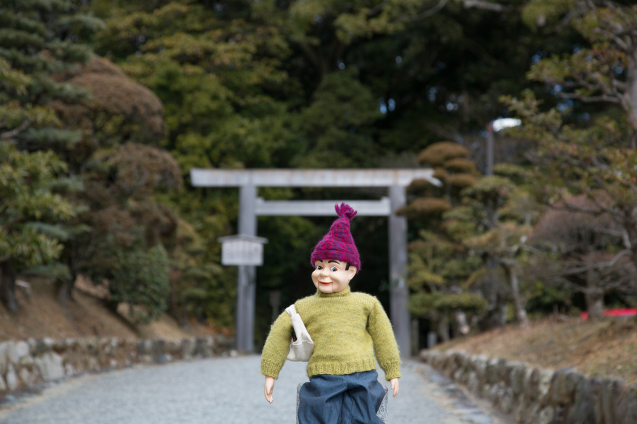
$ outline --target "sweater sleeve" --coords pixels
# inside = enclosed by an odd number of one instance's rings
[[[279,373],[283,366],[287,357],[292,336],[293,329],[289,314],[284,311],[276,320],[272,326],[264,346],[261,359],[261,374],[278,379]]]
[[[368,330],[372,337],[376,357],[379,364],[385,373],[386,379],[388,381],[394,378],[400,378],[400,358],[398,346],[393,331],[390,321],[381,304],[375,297],[373,305],[369,318],[368,325]]]

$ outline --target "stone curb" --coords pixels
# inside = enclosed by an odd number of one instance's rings
[[[29,339],[25,341],[6,341],[0,343],[0,398],[12,392],[29,388],[41,383],[58,380],[87,372],[124,368],[137,364],[167,363],[179,360],[187,360],[235,354],[234,348],[234,339],[219,334],[214,336],[181,339],[176,341],[168,341],[156,339],[80,338],[70,338],[55,340],[50,338],[38,339]]]
[[[488,357],[481,355],[470,355],[463,351],[445,351],[421,350],[420,359],[456,382],[465,386],[470,392],[488,400],[494,407],[522,424],[637,424],[637,386],[629,387],[623,380],[607,378],[588,377],[572,368],[566,368],[555,371],[532,367],[526,363]]]

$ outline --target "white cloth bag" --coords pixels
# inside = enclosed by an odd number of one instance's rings
[[[286,360],[301,362],[308,362],[312,354],[314,345],[313,341],[304,324],[300,316],[296,311],[294,304],[285,309],[290,316],[292,325],[296,335],[296,341],[292,340],[290,345],[290,349]]]

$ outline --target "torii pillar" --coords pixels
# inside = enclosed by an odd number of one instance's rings
[[[236,322],[236,335],[237,351],[249,353],[254,352],[254,321],[256,305],[256,266],[238,266],[238,272]],[[243,235],[256,236],[257,230],[256,200],[257,196],[257,187],[252,184],[240,185],[239,202],[238,233]]]
[[[402,356],[408,357],[411,353],[410,316],[407,306],[409,295],[409,290],[405,280],[408,262],[407,245],[407,217],[396,215],[396,211],[406,205],[406,198],[405,187],[396,185],[389,188],[390,210],[388,226],[389,246],[389,256],[390,300],[390,314],[397,342]]]
[[[302,216],[335,216],[334,204],[344,202],[349,204],[357,211],[359,216],[385,216],[389,218],[388,233],[389,239],[390,317],[401,355],[406,357],[410,356],[410,316],[407,306],[409,291],[405,279],[407,271],[407,221],[405,217],[396,215],[396,211],[406,204],[405,187],[415,179],[425,179],[435,185],[441,185],[440,181],[433,177],[433,169],[409,169],[289,170],[275,169],[243,170],[194,169],[190,172],[193,187],[240,187],[238,233],[250,236],[257,236],[257,216],[297,215]],[[265,201],[257,197],[257,186],[268,187],[388,187],[388,197],[377,201]],[[256,266],[240,266],[238,276],[236,331],[237,349],[242,352],[253,353]]]

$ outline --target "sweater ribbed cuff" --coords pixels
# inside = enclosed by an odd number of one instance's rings
[[[280,369],[281,371],[282,366],[272,361],[262,359],[261,364],[261,373],[266,376],[270,376],[278,380]]]
[[[400,361],[396,361],[398,362],[394,362],[383,364],[381,364],[381,367],[385,373],[385,378],[388,382],[389,381],[394,378],[399,378],[401,377],[400,368]]]

